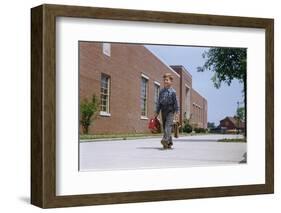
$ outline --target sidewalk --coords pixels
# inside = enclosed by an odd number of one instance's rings
[[[227,138],[241,138],[241,135],[199,135],[195,136],[186,136],[178,138],[174,138],[174,148],[171,150],[163,150],[163,149],[160,143],[160,138],[153,138],[126,140],[120,140],[97,142],[80,142],[80,171],[110,170],[129,169],[167,168],[168,167],[180,167],[197,166],[229,164],[238,164],[243,158],[243,156],[246,151],[246,143],[217,142],[218,139]]]

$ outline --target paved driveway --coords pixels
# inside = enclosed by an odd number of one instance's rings
[[[171,150],[163,150],[163,149],[160,143],[160,138],[134,139],[132,140],[121,140],[93,142],[80,142],[80,171],[103,170],[136,169],[158,168],[173,167],[180,167],[228,164],[236,164],[243,160],[243,155],[246,151],[246,143],[217,142],[218,139],[227,138],[240,138],[243,136],[237,135],[200,135],[196,136],[186,136],[178,138],[179,139],[174,138],[174,148]]]

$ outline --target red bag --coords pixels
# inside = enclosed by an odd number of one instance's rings
[[[151,131],[152,133],[156,133],[160,132],[160,122],[158,118],[156,116],[155,118],[151,118],[149,122],[148,127]]]

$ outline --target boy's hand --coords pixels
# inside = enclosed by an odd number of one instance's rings
[[[179,122],[179,116],[177,112],[174,117],[174,120],[177,122]]]

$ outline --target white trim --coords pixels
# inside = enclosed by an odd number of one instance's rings
[[[186,86],[189,90],[191,87],[186,84],[185,83],[185,88]]]
[[[193,105],[195,105],[197,107],[202,108],[202,107],[194,102],[193,101]]]
[[[141,116],[140,119],[144,120],[148,120],[148,117],[146,116]]]
[[[147,79],[148,81],[149,79],[150,78],[146,75],[142,73],[141,72],[141,76]]]
[[[102,48],[103,54],[104,54],[110,57],[111,55],[111,43],[103,42],[102,44]]]
[[[104,111],[100,111],[99,115],[100,114],[102,116],[109,116],[107,117],[111,116],[111,113],[106,112]]]
[[[143,45],[146,49],[150,52],[157,58],[166,66],[167,66],[168,70],[169,69],[174,73],[180,78],[180,75],[174,70],[161,58],[157,55],[151,51],[146,47]]]
[[[156,81],[154,81],[154,84],[158,85],[159,87],[160,85],[160,83]]]

